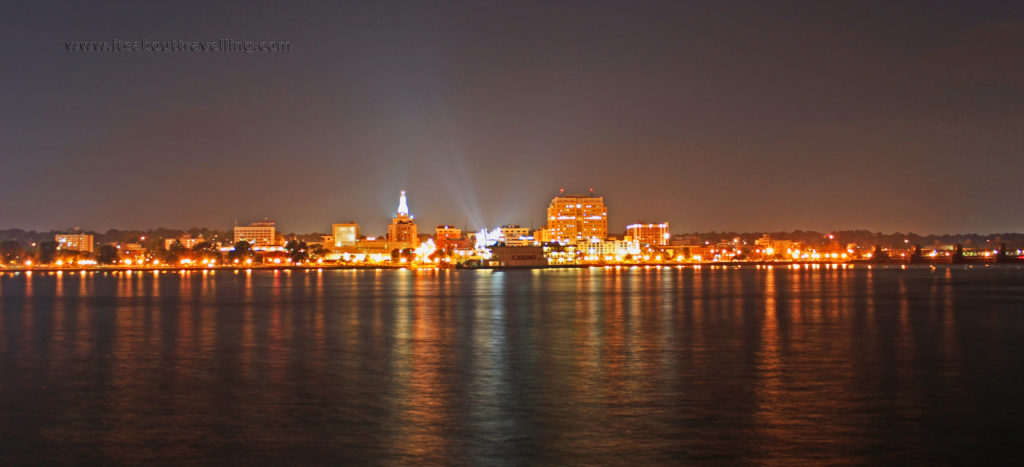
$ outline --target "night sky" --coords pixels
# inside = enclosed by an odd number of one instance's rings
[[[670,221],[674,232],[722,230],[865,229],[927,233],[1024,231],[1021,176],[1024,171],[1024,2],[488,2],[367,2],[282,5],[252,2],[234,6],[179,2],[153,9],[136,2],[59,4],[4,1],[0,14],[0,228],[220,228],[269,217],[285,232],[327,231],[332,222],[356,220],[369,235],[383,233],[403,188],[423,232],[442,222],[476,228],[511,223],[542,225],[547,204],[560,188],[606,196],[612,233],[636,221]],[[219,40],[292,41],[291,53],[68,53],[66,40]]]

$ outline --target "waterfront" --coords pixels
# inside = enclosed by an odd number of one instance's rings
[[[1014,402],[1024,390],[1024,267],[988,265],[811,267],[743,267],[493,270],[335,270],[0,273],[0,463],[161,463],[202,462],[562,464],[589,463],[659,464],[700,461],[727,463],[862,463],[1008,461],[1021,456],[1023,406]]]

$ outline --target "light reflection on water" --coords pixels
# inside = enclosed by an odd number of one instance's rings
[[[269,462],[538,463],[665,463],[709,460],[727,463],[966,461],[1010,459],[1020,454],[1023,381],[1024,270],[1017,267],[804,268],[734,267],[481,271],[282,270],[278,271],[39,272],[0,275],[0,462],[159,462],[252,460]]]

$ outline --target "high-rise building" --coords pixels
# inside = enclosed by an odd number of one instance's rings
[[[413,220],[413,216],[410,215],[405,191],[401,191],[399,205],[396,214],[388,228],[388,240],[392,242],[407,243],[413,246],[418,245],[418,237],[417,226]]]
[[[668,245],[671,237],[669,230],[669,225],[666,221],[665,223],[634,224],[626,226],[626,235],[633,238],[631,240],[644,244],[655,246],[663,246]]]
[[[276,245],[276,235],[274,222],[264,220],[260,222],[254,222],[247,226],[234,226],[234,242],[247,241],[254,247],[267,247]]]
[[[58,250],[70,250],[90,253],[94,252],[94,239],[92,234],[72,233],[70,234],[59,234],[55,235],[54,239],[58,244]]]
[[[550,241],[574,243],[578,240],[593,239],[604,240],[607,236],[607,209],[603,201],[603,197],[576,195],[564,195],[560,194],[553,199],[547,210],[547,236]]]
[[[349,247],[355,246],[358,239],[359,233],[358,223],[353,222],[343,223],[332,224],[332,246],[336,248]]]

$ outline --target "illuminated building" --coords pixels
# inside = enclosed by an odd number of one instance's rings
[[[139,264],[145,260],[146,249],[140,243],[126,243],[123,247],[119,246],[117,247],[120,251],[121,256],[127,259],[139,261]]]
[[[507,267],[518,267],[543,266],[549,263],[542,246],[493,246],[488,249],[492,255],[488,262],[488,266]]]
[[[588,256],[596,256],[602,258],[609,255],[613,256],[636,255],[641,252],[640,245],[637,241],[617,240],[604,240],[600,241],[594,240],[577,242],[576,249]]]
[[[388,227],[388,241],[394,243],[405,243],[414,246],[418,245],[418,238],[417,227],[413,219],[409,212],[405,191],[401,191],[399,205],[396,215]]]
[[[408,242],[399,242],[391,241],[386,238],[373,238],[372,237],[358,241],[356,247],[353,251],[360,254],[377,255],[390,257],[392,250],[403,250],[409,248],[413,248],[412,244]]]
[[[468,249],[472,249],[474,244],[472,240],[464,237],[461,229],[455,227],[450,225],[437,225],[435,232],[435,243],[437,248],[443,250],[451,251]]]
[[[763,236],[754,241],[755,246],[760,248],[762,255],[766,257],[774,257],[774,255],[781,255],[800,247],[790,240],[780,240],[772,239],[769,234],[764,234]]]
[[[332,231],[331,244],[333,248],[351,247],[355,246],[359,235],[359,228],[357,223],[353,222],[343,223],[332,224]]]
[[[575,244],[560,244],[550,243],[541,247],[549,264],[572,264],[576,263],[577,253]]]
[[[254,222],[247,226],[234,226],[234,242],[247,241],[254,247],[264,247],[274,246],[276,243],[275,222],[265,220],[260,222]]]
[[[524,246],[532,244],[533,238],[530,234],[530,229],[522,227],[518,225],[505,225],[500,228],[499,241],[509,246]]]
[[[191,249],[199,243],[201,243],[205,241],[201,235],[197,237],[192,237],[191,235],[187,235],[181,237],[164,239],[164,248],[169,250],[175,242],[180,242],[183,247],[187,249]]]
[[[699,236],[695,235],[686,235],[684,236],[680,236],[674,237],[669,240],[669,244],[673,246],[698,246],[703,245],[703,242]]]
[[[547,240],[563,243],[574,243],[578,240],[595,238],[603,241],[607,236],[607,209],[604,204],[602,197],[575,195],[559,195],[552,200],[547,210]]]
[[[453,240],[457,240],[461,239],[462,235],[461,229],[455,227],[450,225],[437,225],[435,232],[435,239],[438,241]]]
[[[663,246],[668,245],[670,237],[668,222],[655,224],[633,224],[626,227],[626,235],[630,237],[635,241],[644,244],[655,246]]]
[[[68,250],[93,253],[94,251],[94,240],[93,235],[76,233],[78,234],[57,234],[54,239],[58,244],[57,250]]]

